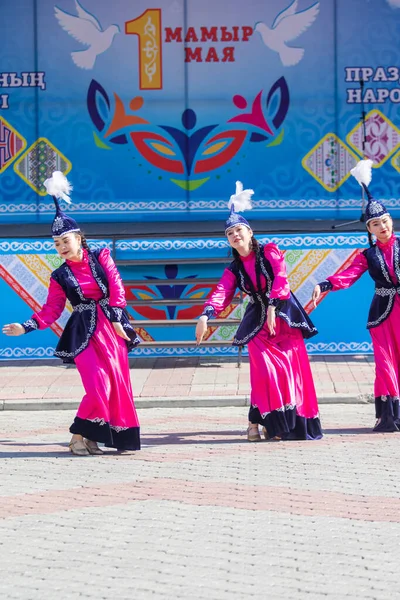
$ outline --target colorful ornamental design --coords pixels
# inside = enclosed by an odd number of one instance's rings
[[[334,133],[327,133],[318,143],[302,160],[302,167],[329,192],[334,192],[345,182],[350,175],[350,171],[358,161],[359,157],[350,150],[346,146]]]
[[[378,110],[372,110],[366,115],[365,124],[366,137],[365,152],[365,157],[372,160],[374,169],[382,166],[398,148],[400,144],[400,130],[384,115]],[[346,140],[349,145],[362,155],[363,126],[361,122],[347,135]]]
[[[228,164],[247,143],[263,143],[267,146],[276,146],[283,142],[284,132],[282,126],[289,108],[289,91],[285,78],[281,76],[264,96],[263,89],[250,101],[240,94],[232,96],[232,114],[226,122],[200,125],[201,117],[191,108],[186,108],[179,116],[179,124],[169,125],[151,123],[143,114],[144,99],[139,95],[125,104],[115,92],[113,100],[98,82],[93,79],[89,87],[87,98],[88,112],[97,131],[94,132],[94,141],[99,148],[106,150],[127,146],[134,147],[141,158],[158,169],[171,175],[170,182],[186,190],[195,190],[209,180],[212,173]]]
[[[26,148],[26,140],[2,117],[0,117],[0,173],[4,172],[21,153]]]
[[[35,192],[42,196],[46,196],[47,192],[43,184],[46,179],[56,170],[62,171],[65,175],[72,169],[72,164],[68,160],[50,141],[45,138],[38,138],[22,156],[18,159],[14,165],[14,170]]]

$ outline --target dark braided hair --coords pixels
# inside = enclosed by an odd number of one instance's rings
[[[81,239],[81,244],[82,248],[83,248],[89,252],[90,252],[89,243],[88,245],[87,240],[85,234],[84,235],[83,231],[74,231],[75,235],[80,237]]]
[[[368,235],[368,239],[370,247],[373,247],[374,245],[373,238],[371,232],[368,230],[367,229]]]
[[[87,249],[85,250],[90,251],[90,248],[87,241],[85,234],[81,231],[77,231],[76,234],[77,235],[81,237],[81,242],[82,248]]]
[[[249,278],[241,260],[239,252],[235,248],[231,248],[231,252],[235,262],[239,270],[241,271],[248,286],[253,292],[261,291],[261,281],[260,258],[261,248],[259,243],[253,235],[250,241],[250,250],[254,251],[256,255],[255,265],[256,275],[256,282],[257,290],[255,290],[250,278]]]

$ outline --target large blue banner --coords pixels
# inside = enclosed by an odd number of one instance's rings
[[[79,221],[182,220],[218,218],[226,212],[226,203],[238,178],[254,191],[254,218],[358,218],[361,207],[360,189],[348,173],[363,154],[374,161],[373,192],[386,201],[393,214],[399,216],[397,185],[400,162],[398,35],[400,20],[400,0],[248,0],[245,4],[228,0],[157,0],[150,5],[146,0],[59,0],[56,6],[53,0],[2,0],[0,7],[0,33],[2,44],[0,71],[0,222],[34,222],[51,220],[53,210],[42,183],[55,168],[64,171],[75,186],[73,211]],[[362,101],[365,108],[365,123],[361,123]]]

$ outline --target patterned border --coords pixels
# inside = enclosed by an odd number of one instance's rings
[[[302,159],[301,163],[306,172],[310,175],[326,190],[330,193],[337,191],[341,185],[351,176],[350,172],[344,173],[341,179],[337,181],[335,187],[330,187],[321,179],[309,168],[307,164],[307,160],[312,156],[319,147],[324,145],[325,141],[332,137],[335,141],[335,144],[342,147],[347,153],[351,155],[355,162],[358,162],[359,156],[354,153],[352,149],[351,151],[342,140],[334,133],[330,132],[325,135],[319,141]]]
[[[43,252],[56,254],[53,241],[48,239],[42,240],[35,240],[31,239],[8,241],[10,240],[0,240],[0,254],[11,254],[24,252],[37,253]],[[112,242],[107,240],[92,240],[88,239],[88,243],[92,249],[108,248],[112,249]]]
[[[130,353],[130,358],[141,357],[152,357],[156,356],[161,357],[186,356],[194,355],[201,356],[238,356],[238,348],[231,346],[222,347],[178,348],[140,348],[140,346]],[[307,352],[311,355],[350,354],[372,354],[372,344],[368,342],[344,342],[318,343],[306,342]],[[54,356],[54,347],[20,348],[9,348],[0,348],[0,361],[14,359],[30,359],[53,358],[58,361]],[[247,356],[247,349],[244,349],[243,356]]]
[[[18,168],[19,164],[24,161],[25,157],[29,155],[33,149],[38,146],[40,142],[44,142],[54,151],[56,155],[64,161],[67,167],[63,172],[64,175],[66,175],[71,171],[72,167],[72,163],[63,155],[61,151],[52,144],[47,138],[43,137],[39,137],[14,163],[13,168],[15,172],[26,184],[30,186],[32,190],[38,194],[38,195],[43,197],[47,195],[47,190],[41,191],[28,179],[21,172]]]
[[[337,234],[325,235],[321,234],[284,236],[285,235],[258,236],[259,241],[264,244],[271,243],[278,244],[280,248],[359,248],[368,244],[368,237],[362,233],[356,234],[350,233],[348,234]],[[120,240],[116,245],[116,249],[122,252],[130,251],[134,252],[157,251],[163,252],[167,251],[198,250],[228,250],[229,246],[225,238],[212,238],[201,240],[195,238],[186,240]],[[10,241],[0,238],[0,254],[12,254],[24,252],[37,253],[54,251],[54,243],[50,240],[35,240],[31,239]],[[92,240],[87,240],[93,249],[100,248],[111,248],[113,243],[109,240]]]
[[[366,234],[350,234],[316,234],[284,236],[285,235],[257,236],[258,240],[262,243],[274,243],[278,245],[282,248],[336,248],[340,247],[357,248],[368,244],[368,239]],[[117,242],[116,249],[120,251],[132,251],[136,252],[151,251],[166,251],[199,250],[227,250],[229,247],[225,238],[209,238],[204,240],[194,239],[181,239],[165,240],[161,239],[147,240],[121,240]]]
[[[373,109],[367,113],[365,117],[365,122],[367,122],[370,117],[375,114],[381,117],[385,122],[388,126],[395,130],[400,138],[400,131],[393,122],[378,109]],[[346,143],[354,150],[361,155],[362,153],[360,149],[353,144],[351,140],[353,135],[362,126],[359,122],[346,136]],[[400,148],[398,143],[383,159],[380,163],[373,163],[372,166],[374,168],[381,168],[386,161]]]
[[[350,234],[333,234],[325,235],[321,234],[284,236],[285,235],[258,236],[259,241],[263,243],[275,243],[283,249],[290,248],[337,248],[341,247],[356,248],[368,245],[368,240],[365,234]],[[208,250],[228,250],[228,245],[225,238],[211,238],[203,240],[195,239],[181,239],[165,240],[161,239],[149,240],[119,240],[116,245],[117,250],[124,252],[129,251],[137,252],[152,251],[157,251]],[[10,240],[0,239],[0,254],[11,254],[24,252],[33,253],[48,253],[54,252],[54,245],[52,239],[36,240],[27,238],[23,240]],[[87,240],[93,249],[102,248],[111,248],[113,243],[109,240],[92,240]]]
[[[5,126],[11,130],[22,142],[22,146],[20,150],[14,155],[10,161],[7,162],[3,168],[0,168],[0,174],[6,171],[6,169],[14,163],[21,154],[25,151],[27,144],[27,140],[23,137],[21,133],[19,132],[13,127],[11,125],[2,115],[1,119]]]
[[[368,342],[340,342],[320,343],[306,342],[306,349],[309,354],[372,354],[373,352],[372,343]]]
[[[52,347],[22,348],[17,347],[15,348],[6,347],[4,348],[0,348],[0,360],[19,359],[33,359],[50,358],[54,358],[54,348]]]
[[[142,213],[158,213],[162,211],[187,211],[189,203],[191,213],[213,210],[225,215],[227,211],[227,203],[224,199],[220,201],[204,200],[190,200],[190,203],[183,201],[151,201],[145,202],[107,202],[75,203],[68,207],[68,212],[77,216],[81,214],[86,215],[90,213],[101,213],[105,215],[123,214],[127,212]],[[284,211],[290,209],[295,209],[302,212],[314,209],[320,211],[338,209],[342,210],[360,209],[360,199],[331,198],[333,199],[279,199],[259,200],[254,203],[254,212],[261,210],[267,210]],[[54,214],[54,208],[50,203],[8,204],[2,203],[0,207],[0,215],[8,216],[34,214]],[[385,205],[391,209],[400,208],[400,198],[385,199]]]

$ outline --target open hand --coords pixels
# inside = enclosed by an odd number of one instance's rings
[[[316,285],[314,288],[312,296],[312,300],[313,302],[314,308],[316,308],[318,300],[320,299],[321,294],[321,290],[320,285]]]
[[[271,305],[269,307],[268,305],[267,318],[267,325],[270,333],[273,337],[276,333],[276,320],[275,307]]]
[[[17,323],[10,323],[12,324],[7,324],[3,326],[2,331],[5,335],[10,336],[17,336],[25,334],[25,330],[23,326],[21,324]]]
[[[195,331],[197,345],[200,345],[206,332],[207,332],[207,317],[203,314],[199,319],[196,326],[196,333]]]
[[[130,339],[124,330],[122,325],[118,322],[112,322],[113,326],[118,336],[124,339],[129,342],[131,340]]]

